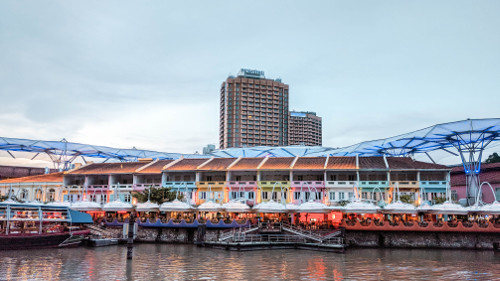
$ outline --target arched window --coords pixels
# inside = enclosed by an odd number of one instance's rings
[[[36,193],[35,198],[37,201],[42,201],[43,197],[43,191],[41,189],[37,189]]]
[[[55,189],[50,189],[48,195],[48,201],[50,202],[54,202],[55,200]]]

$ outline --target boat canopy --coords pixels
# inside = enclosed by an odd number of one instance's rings
[[[99,203],[90,201],[79,201],[72,203],[70,207],[72,209],[80,211],[101,211],[102,209],[101,205]]]
[[[441,204],[437,204],[432,206],[429,211],[432,213],[439,214],[462,215],[468,214],[468,210],[464,207],[458,204],[450,202],[451,201],[445,201],[445,202]]]

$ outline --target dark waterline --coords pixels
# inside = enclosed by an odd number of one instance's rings
[[[101,248],[91,248],[53,249],[22,251],[8,251],[0,252],[0,280],[500,280],[500,253],[491,251],[436,250],[384,249],[349,249],[345,254],[299,250],[277,250],[242,252],[236,252],[198,247],[190,245],[148,244],[137,244],[134,249],[134,261],[126,263],[126,247],[116,246]]]

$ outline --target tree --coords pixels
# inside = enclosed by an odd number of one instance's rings
[[[485,163],[496,163],[500,162],[500,157],[496,152],[492,154],[485,160]]]
[[[446,197],[435,197],[434,200],[434,204],[441,204],[445,202],[446,201]]]
[[[146,189],[140,192],[133,192],[132,195],[135,199],[136,197],[139,203],[141,203],[146,202],[150,197],[150,201],[156,203],[160,205],[165,202],[173,201],[176,197],[177,194],[177,199],[182,200],[184,196],[183,195],[182,193],[178,193],[173,191],[172,192],[170,188],[155,188],[151,187],[148,189]],[[149,193],[150,191],[151,189],[151,193]]]
[[[400,195],[399,200],[400,198],[400,201],[404,203],[413,204],[414,202],[412,195]]]

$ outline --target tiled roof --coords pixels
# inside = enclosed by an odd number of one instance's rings
[[[236,164],[232,166],[229,170],[256,170],[259,165],[265,158],[241,158]]]
[[[26,167],[10,166],[0,166],[0,180],[3,179],[14,178],[30,176],[35,175],[41,175],[45,173],[45,168]],[[49,173],[53,173],[57,172],[57,169],[49,169]]]
[[[499,170],[500,168],[500,163],[481,163],[481,172],[483,172],[487,170]],[[455,173],[464,173],[464,170],[463,165],[459,165],[452,168],[452,174]]]
[[[326,157],[299,157],[297,161],[295,163],[293,167],[293,169],[312,170],[323,170],[325,165],[326,159]]]
[[[360,169],[387,169],[385,165],[385,163],[383,157],[359,157],[359,163]]]
[[[82,175],[86,175],[109,174],[129,174],[133,173],[138,169],[150,163],[151,162],[125,162],[121,163],[94,163],[69,172],[67,174],[74,175],[80,174]]]
[[[329,157],[326,169],[334,170],[351,169],[356,169],[356,158],[354,157]]]
[[[0,181],[0,183],[35,183],[39,182],[40,183],[47,182],[62,183],[63,181],[63,172],[59,172],[55,173],[31,176],[16,178],[8,179]]]
[[[173,165],[165,169],[165,170],[170,171],[175,171],[173,170],[182,171],[193,171],[197,169],[197,167],[209,160],[211,160],[207,158],[186,158],[181,160]]]
[[[174,161],[175,160],[160,160],[156,162],[145,168],[140,170],[141,171],[137,171],[138,174],[161,174],[161,172],[164,166]]]
[[[295,158],[293,157],[271,157],[259,168],[265,170],[280,169],[289,169]]]
[[[212,171],[221,170],[226,170],[228,166],[238,159],[236,158],[215,158],[209,162],[201,167],[200,166],[200,170],[214,170]]]
[[[493,170],[487,171],[480,173],[480,178],[481,182],[487,182],[491,184],[500,184],[500,169],[498,170]],[[450,182],[451,186],[465,186],[466,184],[466,177],[464,173],[452,173],[451,176],[451,180]],[[486,189],[483,187],[484,190],[488,189],[489,190],[484,192],[491,192],[487,186]]]
[[[390,169],[439,169],[450,170],[447,166],[430,163],[418,161],[415,161],[409,157],[387,157],[387,159]]]

